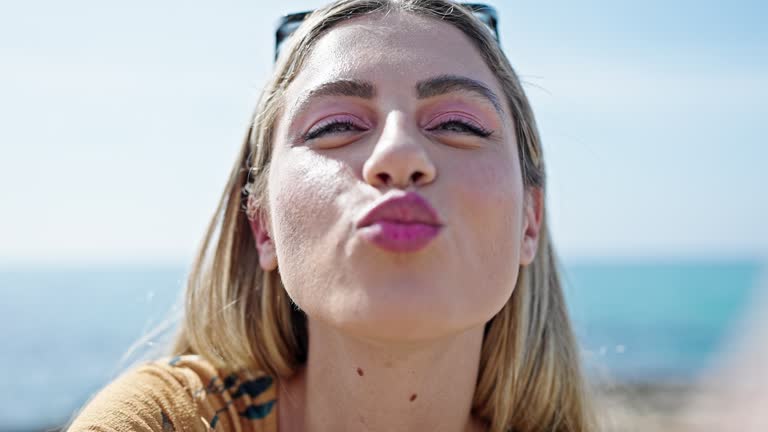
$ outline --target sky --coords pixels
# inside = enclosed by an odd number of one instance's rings
[[[186,263],[192,256],[219,197],[259,93],[271,70],[274,24],[281,14],[318,7],[323,1],[267,2],[126,1],[32,1],[5,4],[0,24],[0,265],[119,263]],[[665,1],[627,2],[589,1],[577,2],[490,1],[499,11],[502,47],[525,84],[542,136],[549,178],[547,204],[554,242],[562,257],[768,257],[768,142],[768,6],[763,2]]]

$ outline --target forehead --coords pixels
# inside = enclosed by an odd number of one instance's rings
[[[379,13],[352,19],[332,28],[319,39],[300,72],[290,87],[297,91],[336,79],[356,79],[370,81],[376,85],[410,89],[417,82],[436,75],[460,75],[480,81],[501,94],[496,78],[486,65],[479,51],[459,29],[450,24],[436,19],[403,12],[392,12],[388,14]]]

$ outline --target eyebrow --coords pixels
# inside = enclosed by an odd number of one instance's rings
[[[499,98],[491,89],[481,82],[467,77],[456,75],[440,75],[418,82],[415,87],[417,99],[424,99],[456,92],[467,92],[482,97],[492,104],[500,116],[504,114]],[[319,97],[340,96],[347,96],[370,100],[376,97],[376,87],[370,82],[344,79],[324,83],[306,92],[299,98],[292,111],[294,114],[303,111],[312,100]]]
[[[416,83],[417,99],[423,99],[449,93],[461,91],[473,93],[486,99],[491,103],[499,114],[503,116],[503,110],[498,96],[482,82],[466,77],[454,75],[441,75]]]
[[[343,79],[324,83],[300,95],[290,112],[292,113],[289,117],[294,117],[299,113],[303,112],[312,101],[314,99],[322,97],[337,96],[347,96],[356,97],[364,99],[372,99],[376,96],[375,88],[372,83],[363,81],[349,80]]]

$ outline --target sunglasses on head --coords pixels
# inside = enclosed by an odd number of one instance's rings
[[[288,38],[300,25],[305,18],[314,11],[303,11],[305,12],[292,13],[284,16],[279,19],[275,35],[275,50],[274,59],[277,60],[281,48],[283,44]],[[496,9],[488,5],[477,3],[461,3],[461,5],[471,10],[473,14],[477,18],[491,29],[497,42],[499,42],[498,27],[497,28],[498,16]]]

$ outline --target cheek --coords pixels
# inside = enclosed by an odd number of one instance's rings
[[[462,161],[462,166],[453,168],[458,174],[455,179],[454,191],[461,209],[467,219],[474,221],[477,227],[486,226],[478,232],[485,233],[498,239],[507,238],[509,234],[521,231],[523,211],[523,192],[522,179],[518,161],[515,153],[509,154],[489,154],[467,161]],[[502,236],[503,232],[507,232],[507,236]]]
[[[269,199],[272,216],[273,239],[275,243],[279,270],[284,286],[293,300],[301,306],[318,300],[309,297],[321,295],[319,290],[312,291],[302,288],[323,286],[331,282],[327,279],[333,277],[334,261],[340,254],[340,239],[345,238],[344,231],[348,230],[343,213],[349,193],[349,171],[338,161],[320,156],[305,149],[296,148],[274,158],[270,172],[269,185]]]
[[[494,308],[500,308],[507,300],[515,284],[518,274],[523,221],[523,192],[522,179],[516,154],[507,155],[485,155],[465,162],[463,170],[457,167],[457,174],[454,178],[451,193],[456,200],[458,220],[465,221],[465,225],[458,239],[461,262],[467,266],[466,270],[477,277],[480,283],[473,285],[484,291],[483,295]]]
[[[277,157],[274,161],[270,172],[269,191],[275,241],[279,252],[286,257],[303,251],[302,247],[314,243],[310,240],[320,238],[337,215],[333,203],[341,192],[342,179],[341,172],[341,165],[331,160],[325,159],[302,149],[292,149],[290,154]]]

